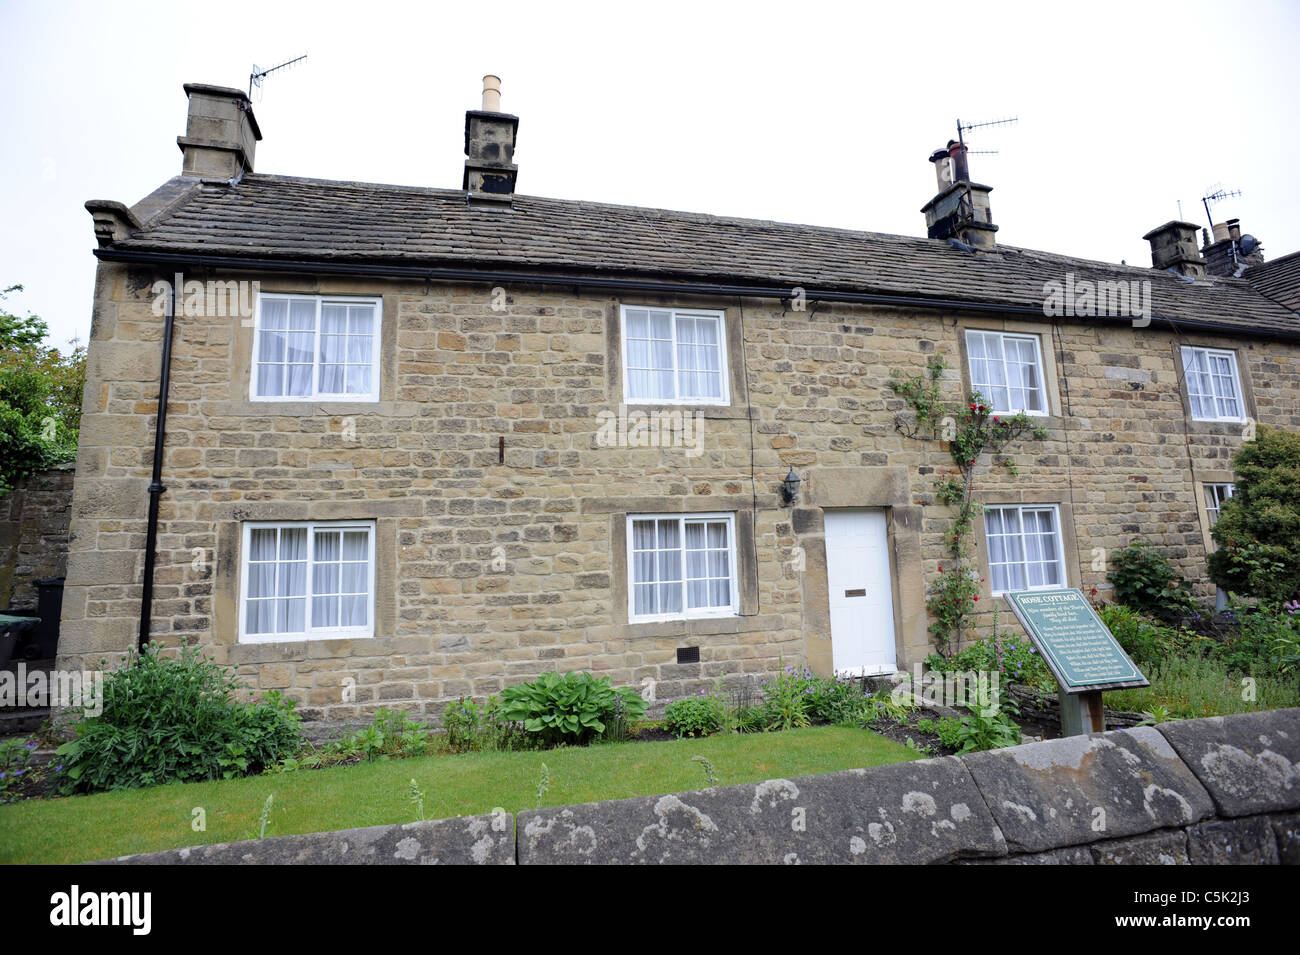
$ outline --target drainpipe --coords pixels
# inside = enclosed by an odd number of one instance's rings
[[[138,647],[143,651],[150,639],[153,588],[160,496],[166,490],[161,481],[162,460],[165,440],[166,412],[169,392],[170,364],[175,314],[176,290],[173,284],[169,292],[163,340],[151,481],[148,488],[149,498],[142,595],[139,628]]]

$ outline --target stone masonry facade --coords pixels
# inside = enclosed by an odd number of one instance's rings
[[[72,465],[62,465],[21,478],[9,493],[0,497],[0,609],[10,608],[29,610],[37,607],[38,595],[37,580],[65,575],[74,473]]]
[[[696,691],[717,679],[757,678],[792,662],[829,674],[832,658],[822,517],[828,508],[879,507],[887,513],[898,665],[909,666],[931,652],[924,588],[943,562],[950,510],[934,502],[934,472],[952,463],[946,449],[902,437],[894,421],[905,408],[887,387],[892,374],[921,375],[934,354],[948,364],[947,396],[956,401],[969,387],[963,329],[1005,329],[1039,335],[1049,401],[1048,439],[1010,449],[1021,474],[981,476],[983,503],[1039,502],[1059,505],[1069,586],[1106,591],[1103,555],[1142,535],[1167,551],[1204,597],[1208,526],[1201,485],[1232,480],[1231,457],[1243,442],[1243,425],[1193,421],[1181,383],[1180,344],[1235,350],[1247,414],[1261,425],[1300,429],[1300,344],[1068,319],[840,304],[793,312],[774,299],[620,294],[519,285],[495,303],[490,285],[248,272],[186,276],[260,281],[262,291],[383,296],[379,402],[250,402],[252,330],[240,317],[176,317],[152,630],[166,644],[193,639],[260,691],[282,690],[318,719],[356,719],[386,705],[435,716],[450,699],[485,696],[553,669],[594,671],[624,686],[655,679],[660,697]],[[60,644],[62,666],[95,665],[134,646],[138,629],[147,501],[163,330],[150,287],[168,271],[99,262]],[[238,642],[241,524],[247,520],[375,520],[375,638],[251,644]],[[607,447],[598,443],[599,412],[620,409],[619,305],[698,306],[725,311],[731,404],[703,408],[702,449]],[[732,512],[738,533],[739,615],[717,619],[629,624],[625,518],[629,513]],[[780,481],[793,466],[805,480],[793,508],[781,504]],[[680,647],[700,647],[700,663],[676,663]]]

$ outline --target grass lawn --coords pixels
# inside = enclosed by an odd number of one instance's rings
[[[210,782],[172,785],[67,798],[30,800],[0,807],[0,863],[73,863],[177,847],[255,838],[266,796],[275,795],[267,836],[343,829],[413,821],[418,813],[409,796],[412,777],[424,794],[425,818],[442,818],[490,812],[495,806],[513,812],[536,807],[543,762],[551,779],[541,804],[559,805],[699,789],[708,785],[704,770],[692,757],[698,754],[711,760],[720,786],[900,762],[920,758],[919,753],[865,730],[842,727],[816,727],[775,733],[720,736],[708,739],[614,744],[546,751],[442,755]],[[191,825],[196,807],[206,813],[206,831],[194,832]]]

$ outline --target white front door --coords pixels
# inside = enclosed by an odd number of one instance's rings
[[[836,673],[848,672],[855,675],[895,672],[896,668],[893,598],[885,511],[878,509],[837,509],[825,511],[824,518],[833,664]]]

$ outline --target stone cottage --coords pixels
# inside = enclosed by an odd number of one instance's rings
[[[61,639],[63,665],[96,664],[146,639],[195,640],[262,690],[282,688],[314,715],[346,719],[389,704],[431,714],[461,695],[483,696],[552,669],[591,669],[629,686],[656,681],[660,697],[802,661],[817,671],[892,672],[930,653],[925,589],[944,559],[948,509],[934,501],[934,471],[951,461],[946,451],[899,434],[891,375],[921,375],[934,355],[945,358],[950,397],[978,388],[999,411],[1027,411],[1049,437],[1012,450],[1021,474],[986,478],[977,547],[986,595],[1047,585],[1107,588],[1103,554],[1141,534],[1169,550],[1204,595],[1209,526],[1232,481],[1230,458],[1255,423],[1300,429],[1300,314],[1252,282],[1236,243],[1211,274],[1191,223],[1171,222],[1151,232],[1151,270],[998,245],[987,187],[971,180],[960,143],[932,155],[938,192],[926,205],[923,239],[517,194],[516,117],[500,111],[498,82],[488,77],[482,109],[466,113],[464,180],[453,189],[312,180],[254,172],[260,130],[243,91],[191,84],[181,173],[133,206],[92,200],[98,267]],[[1133,293],[1125,308],[1091,306],[1080,290]]]

